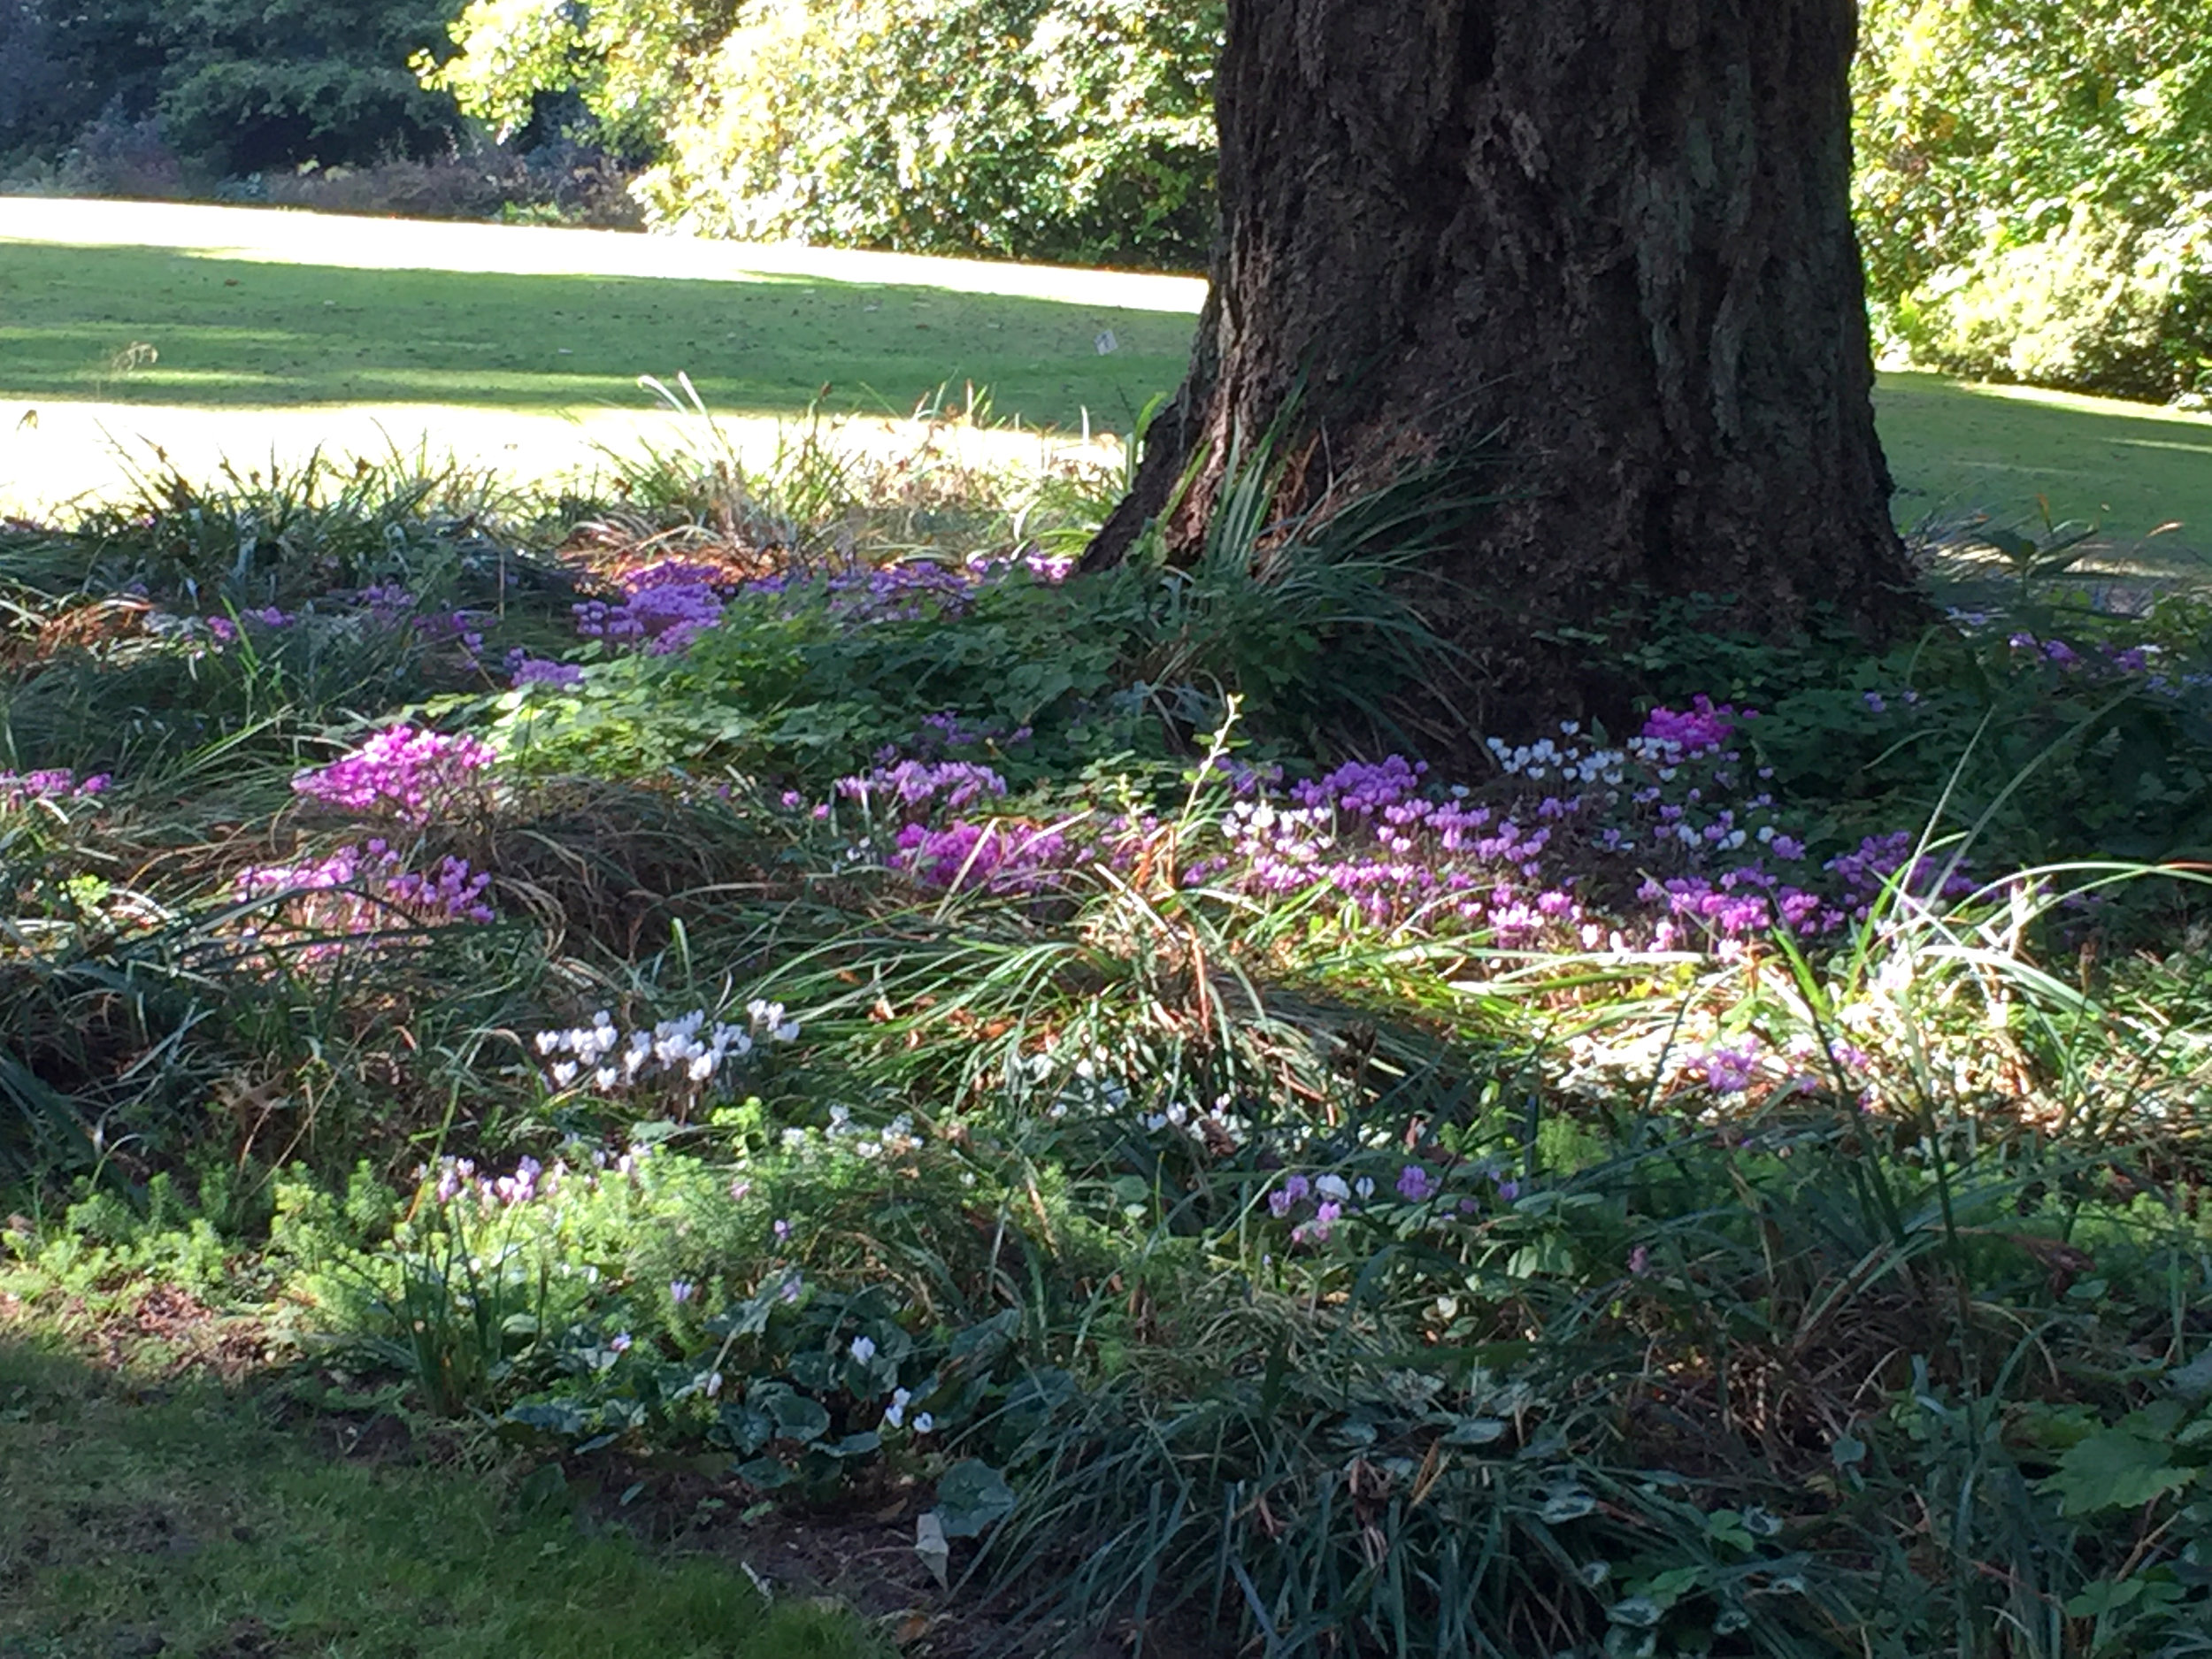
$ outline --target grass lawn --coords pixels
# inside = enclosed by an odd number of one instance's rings
[[[348,451],[422,442],[539,478],[589,463],[595,447],[634,448],[657,427],[637,376],[687,374],[741,439],[757,446],[773,423],[815,403],[839,412],[900,417],[940,393],[987,388],[994,416],[1032,426],[1121,431],[1179,375],[1202,286],[1184,279],[536,228],[396,222],[236,208],[11,199],[0,235],[0,506],[23,507],[113,483],[113,444],[144,437],[190,468],[320,443]],[[2098,519],[2113,552],[2127,554],[2161,525],[2179,523],[2156,544],[2168,561],[2212,535],[2212,418],[2139,405],[1893,374],[1877,394],[1903,524],[1985,510],[2005,519],[2029,517],[2043,495],[2055,516]]]
[[[513,1656],[649,1659],[841,1659],[873,1651],[846,1617],[808,1606],[767,1608],[749,1583],[726,1564],[653,1559],[622,1538],[585,1536],[565,1513],[526,1519],[465,1472],[346,1460],[275,1425],[252,1401],[208,1386],[144,1389],[37,1346],[0,1324],[0,1656],[26,1659],[171,1654],[248,1659],[321,1654],[357,1659]]]

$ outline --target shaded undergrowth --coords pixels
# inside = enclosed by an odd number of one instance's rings
[[[2199,830],[2208,762],[2195,601],[2119,616],[2047,579],[1891,657],[1735,637],[1724,612],[1620,625],[1653,701],[1632,732],[1501,733],[1452,779],[1410,756],[1350,752],[1442,658],[1402,579],[1451,495],[1416,485],[1327,524],[1275,518],[1265,455],[1242,462],[1204,559],[1077,577],[1067,564],[1114,480],[848,463],[803,430],[764,479],[710,446],[641,465],[617,501],[534,503],[404,470],[156,487],[135,510],[0,541],[12,622],[0,845],[13,899],[0,979],[0,1156],[20,1197],[12,1283],[35,1305],[127,1306],[151,1280],[264,1311],[310,1355],[395,1379],[400,1410],[470,1425],[479,1453],[572,1475],[678,1458],[737,1504],[892,1517],[944,1586],[902,1629],[918,1652],[997,1644],[1058,1652],[1099,1631],[1161,1653],[2183,1655],[2204,1651],[2212,1441]]]

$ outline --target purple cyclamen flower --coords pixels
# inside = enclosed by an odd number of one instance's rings
[[[1423,1202],[1434,1196],[1440,1188],[1440,1184],[1420,1164],[1409,1164],[1404,1166],[1395,1184],[1396,1189],[1408,1202]]]
[[[57,803],[71,799],[89,800],[104,792],[111,782],[109,774],[94,774],[79,780],[75,773],[65,769],[47,769],[20,774],[0,771],[0,810],[19,810],[33,802]]]
[[[679,1279],[671,1282],[669,1288],[672,1302],[680,1305],[689,1303],[696,1295],[696,1286],[688,1281]]]
[[[573,687],[581,684],[584,677],[581,665],[532,657],[520,647],[508,653],[505,664],[511,684],[515,688],[541,685],[558,688]]]
[[[1690,1069],[1706,1081],[1717,1094],[1740,1094],[1747,1090],[1758,1074],[1759,1049],[1754,1045],[1747,1044],[1734,1048],[1717,1048],[1691,1064]]]

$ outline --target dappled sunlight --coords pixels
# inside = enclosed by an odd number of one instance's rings
[[[38,517],[66,503],[128,495],[141,479],[172,467],[192,478],[213,478],[227,461],[242,469],[296,468],[312,454],[381,462],[397,456],[493,471],[518,488],[589,487],[591,479],[612,477],[648,451],[726,450],[749,470],[765,470],[787,442],[793,420],[774,415],[717,415],[710,429],[697,415],[679,415],[627,382],[627,407],[584,408],[561,412],[464,407],[435,403],[369,403],[307,412],[279,407],[201,408],[180,404],[0,401],[0,516]],[[964,421],[847,416],[826,421],[840,449],[885,460],[929,452],[961,466],[1048,468],[1071,461],[1118,465],[1120,445],[1111,439],[983,426]]]

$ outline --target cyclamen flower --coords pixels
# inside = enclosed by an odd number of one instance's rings
[[[104,792],[111,780],[106,773],[93,774],[80,780],[73,772],[65,769],[49,769],[23,773],[0,772],[0,810],[19,811],[35,802],[59,803],[72,800],[90,801]]]
[[[949,810],[959,811],[985,797],[1003,797],[1008,790],[1004,778],[989,767],[964,761],[927,762],[908,759],[838,780],[834,789],[841,797],[865,802],[879,797],[910,809],[941,802]]]
[[[1724,1094],[1746,1093],[1758,1074],[1759,1049],[1748,1044],[1734,1048],[1719,1048],[1692,1062],[1688,1069],[1694,1074],[1701,1076],[1715,1092]]]
[[[912,1397],[909,1390],[902,1387],[895,1389],[883,1414],[883,1421],[895,1428],[902,1426],[907,1408]]]
[[[473,872],[465,860],[448,856],[429,874],[408,871],[400,854],[379,839],[361,847],[345,846],[319,861],[247,868],[237,879],[234,890],[241,902],[289,898],[291,917],[298,926],[325,934],[366,934],[411,923],[492,923],[498,918],[487,896],[492,879],[488,873]],[[318,945],[317,955],[336,948]]]
[[[1440,1191],[1440,1184],[1420,1164],[1409,1164],[1404,1166],[1395,1184],[1397,1193],[1409,1202],[1425,1202]]]
[[[314,801],[360,813],[394,817],[412,825],[424,825],[463,805],[482,784],[478,775],[491,767],[496,757],[488,746],[473,738],[396,725],[373,735],[354,751],[326,766],[300,773],[293,780],[294,790]]]
[[[672,655],[686,649],[699,635],[720,623],[725,605],[716,588],[724,577],[718,568],[671,559],[621,577],[622,602],[587,601],[572,607],[580,635],[616,644],[641,644],[653,655]]]
[[[580,665],[532,657],[521,648],[509,652],[505,664],[511,685],[516,689],[540,685],[559,688],[573,687],[582,683],[585,672]]]
[[[696,1294],[696,1286],[691,1282],[679,1279],[672,1281],[669,1287],[672,1302],[680,1306],[693,1301]]]
[[[1660,707],[1651,710],[1640,734],[1647,741],[1686,757],[1719,749],[1732,734],[1739,719],[1755,718],[1754,711],[1747,710],[1740,717],[1733,705],[1715,705],[1709,697],[1699,695],[1689,710],[1679,711]]]
[[[555,1067],[556,1081],[564,1087],[581,1070],[590,1068],[595,1087],[602,1093],[614,1094],[656,1076],[680,1078],[695,1087],[714,1080],[726,1063],[754,1052],[755,1040],[739,1026],[718,1022],[709,1027],[704,1009],[644,1029],[625,1032],[616,1025],[609,1010],[596,1011],[590,1025],[565,1031],[539,1032],[534,1041],[540,1056],[573,1055],[574,1060]]]

